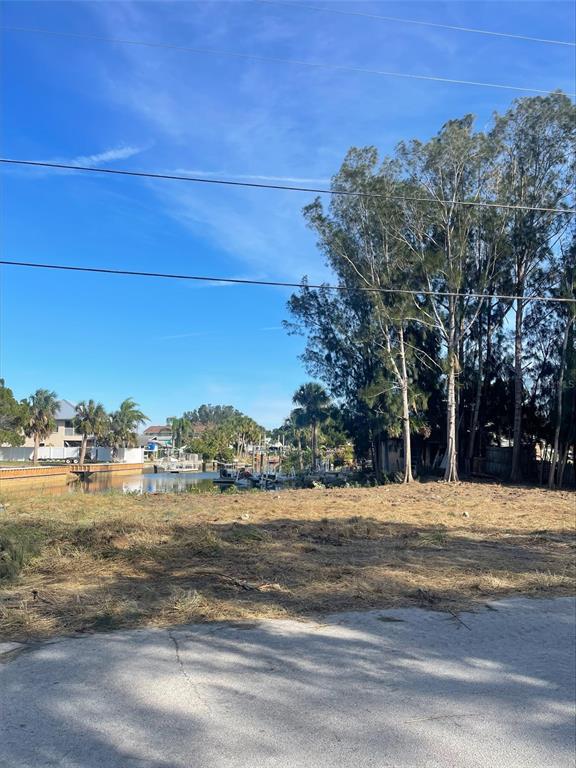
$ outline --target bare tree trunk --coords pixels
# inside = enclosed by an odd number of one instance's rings
[[[404,461],[404,466],[403,483],[410,483],[414,480],[412,472],[411,438],[410,431],[409,406],[407,385],[402,387],[402,409],[403,431]]]
[[[456,351],[455,336],[456,330],[455,303],[452,297],[450,303],[449,337],[447,346],[448,364],[449,368],[447,386],[447,441],[446,464],[444,480],[448,482],[454,482],[458,480],[457,456],[457,424],[456,401]]]
[[[510,480],[517,483],[521,478],[521,449],[522,427],[522,407],[523,385],[522,363],[523,301],[520,290],[523,290],[523,281],[518,281],[519,291],[519,297],[516,301],[515,337],[514,344],[514,407],[513,430],[513,442],[512,463]]]
[[[481,400],[484,381],[483,378],[483,367],[484,369],[482,349],[483,333],[482,316],[480,316],[479,321],[478,350],[478,366],[476,388],[475,399],[468,445],[466,465],[466,470],[469,475],[472,471],[472,467],[478,424]]]
[[[82,439],[80,452],[79,461],[80,464],[84,464],[87,447],[87,442],[88,438],[87,434],[83,434]]]
[[[317,423],[313,421],[311,430],[312,454],[312,468],[315,472],[317,468]]]
[[[39,434],[35,432],[34,437],[33,462],[35,465],[38,461],[39,441]]]
[[[457,458],[456,431],[456,408],[455,385],[455,361],[453,352],[451,352],[449,360],[449,369],[447,389],[447,443],[446,464],[444,480],[448,482],[458,481]]]
[[[557,413],[553,447],[548,480],[548,486],[550,489],[554,487],[555,483],[556,466],[559,458],[559,441],[562,422],[563,401],[564,373],[567,351],[568,341],[570,326],[572,321],[570,321],[565,328],[560,361],[560,374],[558,379],[557,392]]]
[[[540,457],[538,473],[538,484],[541,485],[543,484],[544,458],[544,449],[540,441]]]
[[[401,327],[399,333],[399,344],[401,371],[402,383],[401,381],[402,401],[403,439],[404,455],[404,469],[403,482],[408,483],[413,482],[412,467],[410,418],[408,392],[408,377],[407,372],[405,350],[403,328]]]
[[[491,302],[489,299],[486,335],[486,354],[484,360],[484,376],[480,403],[481,415],[484,416],[484,412],[489,385],[492,362],[492,307]],[[485,447],[485,439],[484,418],[481,418],[478,430],[478,455],[484,455]]]
[[[299,470],[303,472],[303,456],[302,449],[301,432],[299,431],[298,430],[297,439],[298,458],[299,462]]]

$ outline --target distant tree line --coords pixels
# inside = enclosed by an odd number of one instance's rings
[[[487,130],[475,130],[473,115],[447,122],[432,140],[401,142],[391,157],[380,158],[375,147],[351,148],[332,182],[332,190],[350,194],[334,195],[327,207],[318,199],[304,209],[306,220],[317,235],[319,247],[342,290],[303,288],[289,299],[290,331],[308,336],[303,359],[311,375],[324,382],[338,402],[359,456],[374,456],[382,436],[401,438],[405,457],[404,481],[411,482],[414,436],[443,445],[446,481],[458,480],[459,472],[472,470],[474,458],[484,456],[488,445],[512,444],[511,480],[522,479],[522,452],[538,443],[549,460],[548,486],[561,486],[570,454],[576,451],[576,364],[574,303],[534,302],[533,297],[576,298],[576,229],[569,209],[574,205],[576,109],[568,97],[558,92],[548,96],[516,100],[504,115],[496,115]]]
[[[196,409],[184,412],[181,417],[170,417],[167,421],[172,430],[172,445],[176,448],[184,448],[191,453],[197,453],[206,461],[216,460],[222,462],[230,462],[236,457],[245,457],[248,446],[263,441],[267,431],[251,418],[230,405],[219,405],[203,404]]]
[[[181,417],[170,417],[167,421],[172,430],[172,445],[177,448],[184,448],[187,452],[199,454],[206,461],[230,462],[236,459],[245,462],[255,447],[265,453],[269,448],[269,443],[280,443],[283,469],[300,471],[315,468],[330,455],[333,462],[344,464],[353,460],[350,439],[343,427],[340,409],[333,403],[323,386],[314,382],[309,382],[298,388],[293,397],[295,407],[281,426],[275,429],[267,430],[253,419],[230,405],[215,405],[205,404],[193,410],[185,411]]]

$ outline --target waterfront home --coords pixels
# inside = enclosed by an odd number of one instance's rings
[[[166,425],[151,425],[143,431],[144,444],[155,444],[159,447],[170,447],[172,444],[172,430],[170,426]]]
[[[76,415],[76,406],[68,400],[63,399],[58,401],[58,409],[55,415],[56,428],[43,442],[39,442],[41,447],[47,446],[59,448],[79,448],[82,440],[82,435],[76,432],[74,428],[74,419]],[[23,447],[33,447],[34,443],[34,437],[26,437]]]

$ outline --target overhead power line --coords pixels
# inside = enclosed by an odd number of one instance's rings
[[[514,300],[566,303],[576,303],[576,299],[540,296],[534,296],[522,297],[511,295],[464,292],[435,291],[424,289],[405,289],[362,286],[354,287],[298,282],[273,281],[210,276],[128,270],[96,267],[84,267],[76,265],[65,265],[46,263],[0,260],[0,265],[100,274],[126,276],[132,276],[212,283],[294,288],[308,288],[347,292],[363,292],[374,293],[436,296],[445,297]]]
[[[223,179],[122,169],[114,169],[52,162],[10,158],[0,158],[0,163],[22,166],[27,166],[115,175],[131,177],[178,181],[235,187],[265,189],[367,198],[375,198],[399,201],[450,204],[491,208],[502,208],[514,210],[528,210],[572,215],[576,213],[576,209],[556,207],[547,207],[509,204],[501,202],[449,200],[438,198],[398,195],[309,187]]]
[[[290,7],[308,11],[314,11],[325,12],[348,16],[354,16],[391,22],[424,26],[462,32],[479,34],[547,44],[576,47],[576,42],[543,38],[519,34],[452,25],[422,20],[409,19],[382,15],[359,11],[344,10],[333,7],[328,8],[283,0],[254,0],[262,4]]]
[[[172,44],[112,37],[39,28],[17,27],[0,27],[4,31],[40,34],[81,39],[87,39],[113,43],[189,52],[202,55],[223,56],[269,63],[277,63],[300,66],[317,69],[327,69],[336,71],[429,81],[433,81],[452,84],[501,89],[532,93],[549,94],[554,92],[549,90],[497,83],[450,78],[438,76],[418,74],[333,64],[324,62],[313,62],[247,53],[242,53],[228,50],[176,45]]]

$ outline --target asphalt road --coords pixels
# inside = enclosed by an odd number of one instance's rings
[[[574,768],[575,601],[565,598],[553,600],[516,599],[491,604],[492,609],[460,616],[466,627],[450,615],[414,609],[338,614],[318,623],[275,620],[246,624],[197,625],[167,630],[143,630],[65,639],[34,647],[15,648],[0,666],[0,767],[11,768],[348,768]]]

